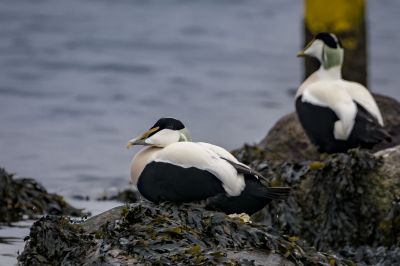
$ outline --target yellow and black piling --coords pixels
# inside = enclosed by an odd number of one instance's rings
[[[345,50],[345,56],[343,68],[343,78],[349,80],[358,82],[367,86],[367,47],[366,24],[366,0],[304,0],[304,44],[306,44],[319,32],[331,32],[335,34],[340,38]],[[319,63],[310,57],[305,60],[305,78],[307,77],[318,68]]]

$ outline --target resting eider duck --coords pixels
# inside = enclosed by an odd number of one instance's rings
[[[361,84],[354,82],[343,80],[341,74],[341,69],[343,61],[343,49],[339,40],[334,34],[328,33],[319,33],[310,43],[298,56],[308,56],[317,58],[321,64],[320,68],[306,79],[301,85],[297,91],[295,100],[296,110],[300,121],[307,135],[313,144],[317,146],[319,151],[329,153],[345,152],[350,149],[358,147],[362,148],[371,149],[375,145],[385,140],[390,141],[390,136],[383,128],[383,121],[381,113],[374,99],[368,90]]]
[[[133,158],[131,166],[131,180],[144,198],[156,203],[164,201],[179,202],[177,203],[200,201],[205,200],[208,208],[224,212],[228,214],[239,213],[246,213],[250,215],[260,210],[273,199],[282,199],[288,196],[289,188],[283,187],[266,187],[260,181],[261,175],[247,166],[239,162],[231,153],[220,147],[208,143],[192,142],[188,131],[180,121],[173,118],[160,118],[150,129],[140,136],[129,141],[127,147],[135,145],[146,145]]]

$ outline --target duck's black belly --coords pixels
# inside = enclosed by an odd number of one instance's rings
[[[225,193],[220,180],[212,174],[210,172],[193,167],[186,168],[168,163],[153,161],[146,166],[140,176],[137,186],[140,193],[147,199],[154,202],[166,201],[179,202],[187,202],[203,200],[221,193]]]
[[[137,185],[138,189],[142,196],[151,201],[156,203],[164,201],[179,202],[177,203],[207,200],[207,207],[227,213],[240,213],[244,212],[251,214],[263,208],[270,200],[266,196],[264,185],[259,181],[253,177],[249,178],[245,178],[245,188],[239,196],[228,196],[222,186],[221,181],[210,172],[193,167],[185,168],[168,163],[153,161],[146,166],[140,176]]]
[[[361,106],[357,105],[358,110],[352,132],[347,140],[338,140],[334,138],[334,125],[339,119],[333,110],[327,107],[318,106],[307,102],[303,102],[299,96],[296,100],[296,110],[300,121],[307,135],[313,144],[317,146],[319,151],[330,153],[345,152],[352,148],[360,147],[365,148],[372,148],[376,143],[380,142],[379,138],[371,138],[377,131],[377,127],[368,129],[366,120],[360,114],[360,109],[364,116],[366,111]]]

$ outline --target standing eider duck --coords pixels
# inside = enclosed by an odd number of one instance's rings
[[[261,175],[247,166],[239,162],[231,153],[220,147],[208,143],[192,142],[188,131],[179,120],[172,118],[160,118],[150,129],[140,136],[129,141],[127,147],[135,145],[146,145],[133,158],[131,166],[131,180],[144,198],[156,203],[164,201],[179,202],[177,203],[200,201],[205,200],[208,208],[225,212],[229,214],[238,213],[246,213],[250,215],[260,210],[273,199],[283,199],[288,196],[289,188],[285,187],[266,187],[260,181]]]
[[[308,56],[317,58],[321,64],[320,68],[306,79],[297,90],[295,103],[297,114],[304,129],[311,142],[317,146],[319,151],[330,153],[345,152],[350,149],[358,147],[362,148],[371,149],[375,145],[385,140],[390,141],[390,136],[383,128],[383,120],[379,109],[373,97],[367,89],[359,83],[343,80],[341,74],[341,69],[343,61],[343,48],[338,38],[333,33],[319,33],[304,50],[299,53],[298,56]]]

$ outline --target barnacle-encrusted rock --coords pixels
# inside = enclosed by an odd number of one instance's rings
[[[46,214],[79,216],[83,215],[81,210],[74,208],[64,201],[64,199],[59,195],[48,193],[45,188],[34,180],[29,178],[13,179],[14,175],[9,173],[4,169],[0,167],[0,222],[7,223],[20,220],[24,217],[30,218],[34,218],[39,215]]]
[[[195,265],[265,265],[268,261],[268,265],[351,265],[350,261],[345,261],[338,256],[319,253],[307,247],[296,237],[281,236],[276,230],[264,225],[243,223],[240,219],[233,219],[222,213],[209,211],[199,207],[188,205],[177,206],[167,203],[156,205],[149,202],[140,202],[130,205],[118,207],[88,220],[81,224],[70,224],[66,218],[46,217],[41,219],[33,225],[29,238],[24,251],[18,258],[20,265],[31,265],[35,264],[48,265],[58,264],[65,265],[130,265]]]
[[[316,148],[311,144],[304,132],[295,112],[290,114],[286,115],[276,122],[276,123],[263,140],[252,148],[257,152],[251,156],[264,156],[265,159],[274,160],[290,160],[299,161],[316,159],[320,158]],[[392,136],[392,143],[382,143],[374,147],[374,151],[380,150],[400,144],[400,103],[396,100],[386,96],[375,94],[374,96],[379,106],[383,116],[385,124],[385,128]],[[245,147],[236,151],[238,153],[244,153],[247,147]],[[258,151],[265,151],[262,153]]]

